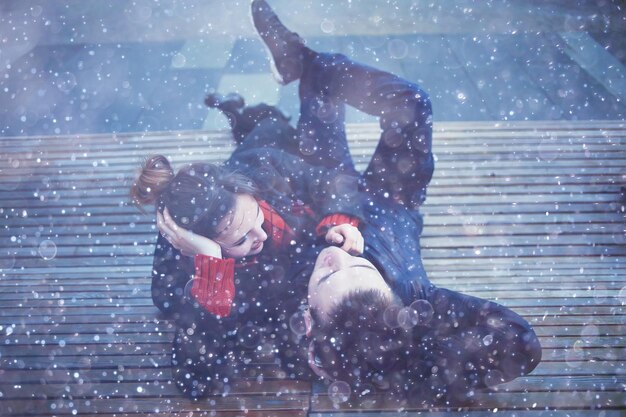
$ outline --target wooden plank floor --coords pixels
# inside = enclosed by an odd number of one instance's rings
[[[460,410],[415,410],[376,396],[365,402],[336,402],[323,383],[285,381],[269,362],[265,365],[268,377],[261,380],[253,373],[235,384],[230,395],[197,402],[186,401],[169,382],[169,348],[173,327],[159,316],[150,299],[150,267],[156,234],[152,215],[143,215],[128,203],[128,189],[141,158],[151,153],[164,153],[177,163],[199,160],[221,161],[233,148],[225,132],[176,132],[36,138],[2,138],[0,157],[0,416],[113,415],[319,416],[362,415],[481,416],[498,412],[517,417],[554,416],[619,416],[626,410],[626,236],[625,231],[626,123],[602,122],[438,123],[434,143],[437,163],[426,206],[423,243],[426,268],[435,284],[494,300],[513,308],[534,324],[544,346],[543,361],[531,375],[477,395],[476,405]],[[377,139],[376,125],[353,125],[348,132],[358,167],[363,168]]]

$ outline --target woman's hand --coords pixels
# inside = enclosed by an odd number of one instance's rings
[[[341,249],[352,255],[359,255],[363,254],[364,248],[364,238],[358,228],[347,223],[331,227],[327,232],[325,237],[326,241],[331,244],[340,245]]]
[[[157,226],[162,234],[168,242],[186,256],[193,256],[200,254],[218,258],[222,258],[222,254],[220,245],[211,239],[204,237],[178,226],[171,217],[166,207],[163,213],[157,212]]]

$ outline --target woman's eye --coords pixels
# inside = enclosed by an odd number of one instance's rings
[[[236,245],[233,246],[237,246],[235,247],[243,245],[247,239],[245,238],[240,241],[234,244]]]

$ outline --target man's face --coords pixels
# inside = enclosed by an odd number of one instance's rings
[[[353,291],[376,289],[388,294],[390,299],[393,297],[391,290],[380,273],[373,264],[364,258],[351,255],[338,247],[330,246],[321,251],[317,258],[308,286],[308,300],[310,308],[316,311],[321,319],[328,319],[328,315],[332,308]]]
[[[377,289],[392,299],[394,294],[380,273],[371,262],[361,257],[353,256],[338,247],[330,246],[321,251],[317,258],[308,286],[308,299],[310,309],[316,311],[317,317],[323,320],[329,320],[328,315],[335,305],[340,303],[342,299],[354,291]],[[309,347],[309,364],[314,373],[320,377],[332,380],[329,374],[317,364],[314,354],[313,343],[312,341]],[[310,311],[306,311],[304,318],[307,330],[307,335],[311,336],[313,324]]]

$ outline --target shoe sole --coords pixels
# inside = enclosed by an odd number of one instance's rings
[[[275,62],[273,58],[273,55],[269,47],[265,42],[256,27],[253,16],[252,5],[252,1],[249,8],[249,18],[252,25],[255,29],[255,31],[260,38],[261,38],[262,44],[266,52],[266,55],[269,59],[270,67],[273,77],[277,83],[281,85],[285,85],[284,79],[282,77],[279,72]]]

